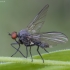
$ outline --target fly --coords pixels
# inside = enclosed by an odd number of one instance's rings
[[[32,45],[33,46],[37,46],[37,51],[43,61],[44,64],[44,60],[39,51],[39,47],[40,48],[44,49],[48,54],[48,50],[47,52],[46,48],[49,48],[60,43],[66,43],[68,40],[67,36],[64,34],[63,33],[54,31],[50,32],[40,32],[40,30],[43,25],[44,24],[47,13],[49,7],[48,3],[47,5],[45,5],[42,9],[36,16],[33,20],[26,28],[19,31],[18,33],[15,31],[10,34],[9,32],[9,34],[13,40],[14,39],[16,42],[15,43],[11,43],[11,45],[15,50],[16,48],[16,51],[11,57],[17,53],[18,52],[20,52],[21,55],[26,58],[28,57],[28,51],[27,47],[30,47],[29,52],[30,50],[30,55],[33,62],[33,60],[31,50]],[[26,48],[26,56],[24,56],[20,50],[19,51],[20,47],[20,44],[24,44]],[[15,45],[18,44],[19,45],[18,49],[13,46]],[[15,39],[19,38],[18,39],[18,40]]]

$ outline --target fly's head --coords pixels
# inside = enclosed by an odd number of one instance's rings
[[[9,33],[9,35],[10,35],[12,39],[16,39],[17,37],[17,32],[13,31],[15,32],[10,33],[12,34]]]

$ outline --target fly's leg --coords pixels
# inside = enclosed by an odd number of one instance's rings
[[[31,58],[32,59],[31,62],[33,62],[33,60],[31,51],[31,47],[30,45],[30,50],[29,50]]]
[[[27,47],[30,47],[30,49],[29,50],[32,61],[33,62],[32,54],[31,51],[31,47],[34,46],[36,44],[30,44],[32,45],[28,44],[30,45],[26,45],[26,53],[27,51],[26,58],[28,55],[28,51]]]
[[[12,43],[11,46],[18,51],[15,52],[15,53],[10,56],[12,57],[17,53],[20,48],[20,44],[17,50],[16,48],[12,45],[17,45],[19,43]]]
[[[49,53],[45,48],[43,49],[48,53]]]
[[[43,61],[44,64],[44,60],[39,51],[39,45],[37,48],[37,51]]]
[[[26,59],[28,56],[28,50],[26,45]]]
[[[12,43],[11,46],[15,49],[17,50],[11,57],[13,56],[19,51],[19,52],[22,56],[26,58],[22,53],[22,52],[18,50],[20,49],[20,44],[16,42],[17,43]],[[18,49],[13,46],[13,45],[17,45],[18,44],[19,45]]]

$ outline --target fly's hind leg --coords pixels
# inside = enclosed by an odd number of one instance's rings
[[[48,53],[49,53],[45,48],[43,49]]]
[[[43,61],[44,64],[44,60],[39,51],[39,45],[37,48],[37,51]]]
[[[41,43],[40,46],[41,48],[45,50],[45,52],[50,53],[44,48],[48,48],[49,46],[50,45],[46,44]]]

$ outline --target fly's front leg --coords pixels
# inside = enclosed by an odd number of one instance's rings
[[[20,48],[20,44],[18,48],[18,49],[13,46],[13,45],[17,45],[19,43],[11,43],[11,45],[14,49],[18,50],[13,54],[10,56],[12,57],[17,53]]]
[[[20,44],[16,42],[17,43],[12,43],[11,45],[15,50],[16,48],[16,52],[10,57],[14,56],[19,50],[19,52],[22,56],[26,58],[19,49],[20,49]],[[19,45],[18,49],[13,46],[14,45]]]

